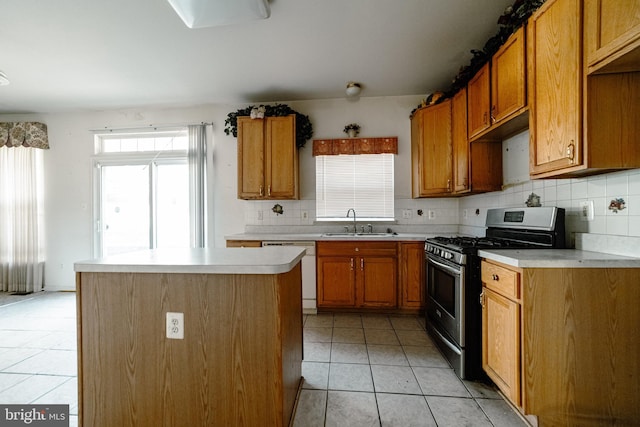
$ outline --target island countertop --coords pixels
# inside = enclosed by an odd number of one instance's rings
[[[288,272],[301,260],[305,253],[304,248],[292,247],[235,248],[164,249],[147,250],[76,262],[73,269],[77,272],[107,272],[164,273],[230,274],[278,274]]]

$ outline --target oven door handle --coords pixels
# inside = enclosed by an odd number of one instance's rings
[[[460,270],[447,265],[436,261],[430,258],[427,258],[427,262],[431,263],[457,276],[461,275],[460,274]]]
[[[436,329],[434,328],[429,329],[436,334],[440,339],[442,343],[443,343],[451,350],[459,356],[462,355],[462,351],[460,349],[450,342],[448,338],[447,338]]]

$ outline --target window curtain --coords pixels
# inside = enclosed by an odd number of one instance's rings
[[[0,147],[0,290],[12,292],[31,292],[43,290],[44,284],[43,184],[42,150],[15,144],[11,149],[7,146]]]
[[[205,247],[206,225],[206,136],[206,124],[188,125],[188,136],[189,140],[188,153],[189,176],[190,182],[190,210],[192,218],[191,221],[191,246],[197,248]]]

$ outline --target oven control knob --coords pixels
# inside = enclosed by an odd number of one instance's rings
[[[451,259],[453,258],[453,254],[449,252],[445,252],[443,255],[445,259]]]

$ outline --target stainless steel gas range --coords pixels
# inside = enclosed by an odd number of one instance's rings
[[[565,248],[565,230],[564,209],[553,207],[539,207],[537,208],[510,208],[488,209],[486,221],[486,237],[438,237],[427,239],[425,244],[426,260],[426,316],[427,330],[450,363],[459,377],[463,379],[479,379],[484,377],[482,366],[482,313],[479,300],[482,288],[480,276],[480,260],[477,254],[477,249],[496,248]]]

